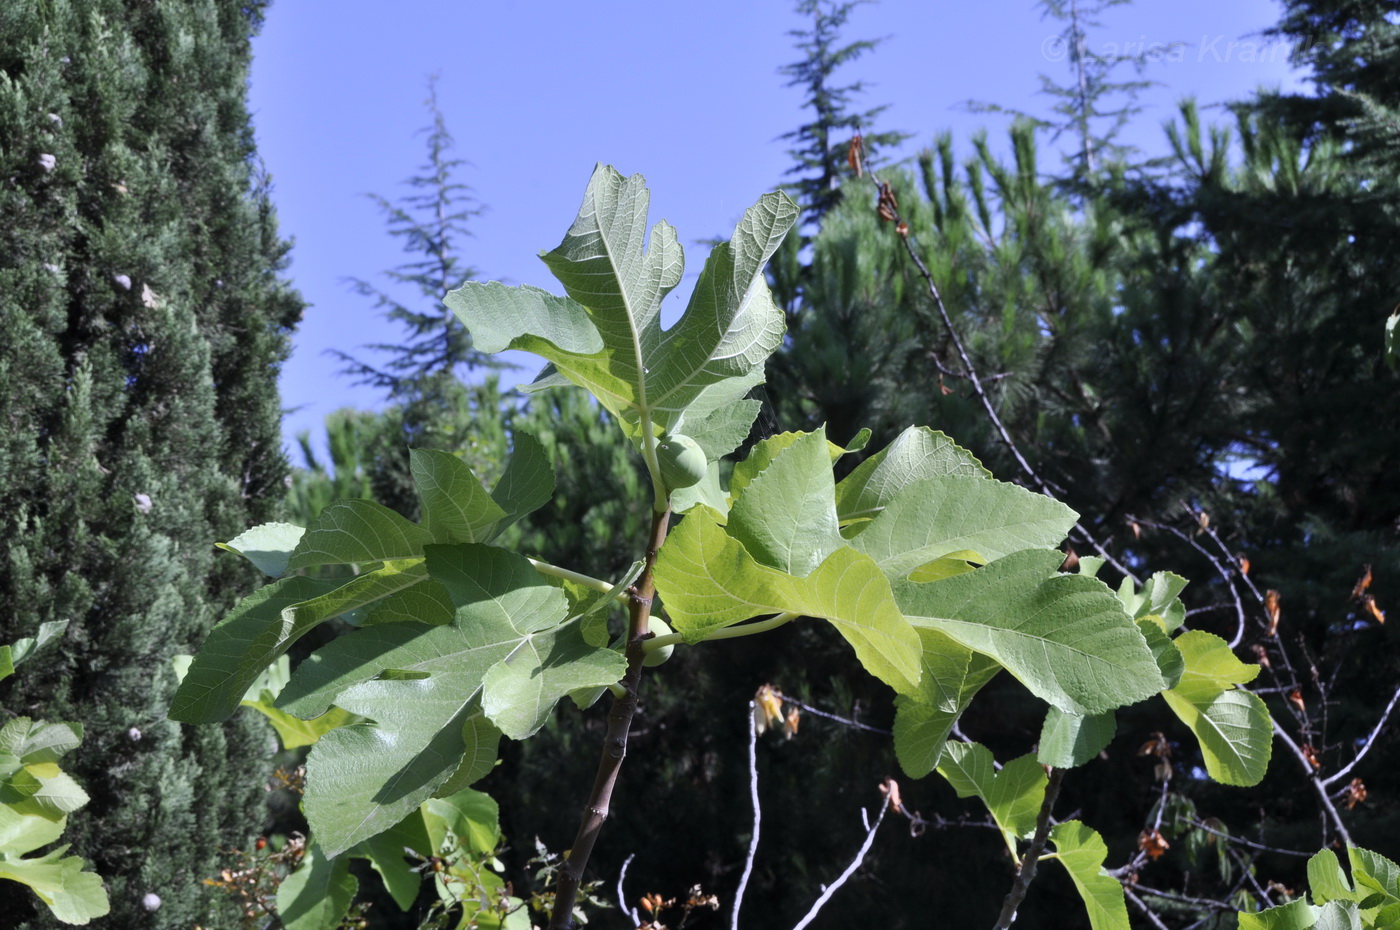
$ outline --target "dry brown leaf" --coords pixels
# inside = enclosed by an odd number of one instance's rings
[[[850,141],[848,148],[848,165],[855,174],[857,178],[863,177],[863,167],[862,163],[861,152],[863,141],[860,133],[856,133]]]
[[[1150,859],[1155,860],[1161,857],[1171,846],[1159,830],[1152,830],[1143,830],[1139,837],[1139,849],[1145,853]]]
[[[760,735],[766,732],[770,725],[782,725],[784,721],[783,708],[783,701],[780,693],[769,684],[765,684],[757,690],[754,699],[754,724],[756,732]]]
[[[1350,596],[1352,600],[1360,600],[1364,597],[1373,579],[1372,570],[1372,566],[1368,563],[1363,566],[1363,573],[1354,586]]]
[[[786,738],[791,739],[797,734],[800,722],[800,715],[797,707],[789,707],[783,720],[782,727]]]
[[[1281,593],[1275,589],[1268,589],[1265,594],[1264,603],[1265,610],[1268,621],[1267,635],[1271,637],[1276,636],[1281,616]]]
[[[888,796],[890,800],[890,806],[895,812],[903,815],[907,815],[902,803],[899,787],[896,781],[891,778],[887,778],[878,788],[883,796]]]

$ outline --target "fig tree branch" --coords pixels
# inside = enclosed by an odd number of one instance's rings
[[[744,722],[748,730],[748,758],[750,781],[750,792],[753,811],[753,823],[751,836],[743,870],[735,895],[731,915],[731,930],[738,930],[740,909],[756,856],[759,840],[761,820],[761,808],[758,787],[758,772],[756,758],[757,730],[754,719],[756,703],[750,700]]]
[[[1365,739],[1360,750],[1354,759],[1333,775],[1321,780],[1321,784],[1325,787],[1329,787],[1347,776],[1366,754],[1376,741],[1391,714],[1400,700],[1400,688],[1397,688],[1372,731]]]
[[[999,415],[979,373],[953,323],[933,276],[915,248],[889,185],[872,173],[870,177],[880,196],[878,208],[881,218],[894,222],[908,254],[924,283],[962,366],[962,376],[966,378],[991,424],[1027,479],[1046,496],[1058,499],[1051,486],[1026,459]],[[1136,584],[1141,583],[1135,574],[1111,554],[1081,522],[1076,522],[1073,528],[1080,538],[1111,566]],[[935,360],[939,368],[944,367]]]
[[[834,882],[827,886],[807,914],[794,926],[793,930],[803,930],[817,917],[820,911],[835,893],[854,873],[861,865],[869,851],[878,830],[890,805],[893,792],[887,792],[874,824],[868,824],[867,834],[854,859]]]
[[[1012,886],[1005,899],[994,930],[1007,930],[1015,920],[1018,908],[1024,899],[1035,876],[1039,859],[1044,852],[1052,824],[1052,811],[1063,781],[1066,769],[1056,768],[1050,772],[1034,835],[1021,863]]]
[[[594,784],[583,813],[574,844],[559,874],[549,930],[572,930],[572,916],[584,872],[599,833],[610,812],[610,802],[625,755],[631,724],[636,711],[644,656],[642,646],[649,634],[648,623],[655,594],[653,575],[657,554],[667,534],[670,514],[669,509],[654,513],[642,573],[629,591],[629,619],[626,650],[628,669],[622,681],[623,694],[613,698],[608,717],[608,727]]]

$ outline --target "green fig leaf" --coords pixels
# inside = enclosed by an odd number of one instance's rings
[[[1013,857],[1017,855],[1016,842],[1017,838],[1029,838],[1034,831],[1048,781],[1045,771],[1033,755],[1026,755],[1010,761],[997,771],[991,751],[981,744],[952,741],[947,743],[937,770],[952,786],[960,799],[975,796],[982,800],[995,820]]]
[[[1001,558],[977,570],[929,584],[900,584],[894,592],[903,613],[916,627],[937,629],[972,650],[994,659],[1042,699],[1064,711],[1087,716],[1102,713],[1146,698],[1160,691],[1164,684],[1146,640],[1111,592],[1097,579],[1056,573],[1064,556],[1056,551],[1026,550]]]
[[[305,532],[305,528],[285,523],[268,523],[253,527],[226,543],[215,543],[218,548],[240,554],[265,574],[273,578],[280,578],[288,569],[288,560]]]
[[[1037,759],[1044,764],[1057,768],[1071,768],[1080,766],[1094,758],[1108,746],[1116,732],[1116,719],[1113,711],[1091,716],[1068,714],[1051,705],[1048,711],[1039,742]]]
[[[1122,882],[1102,868],[1108,852],[1106,845],[1098,833],[1079,821],[1071,820],[1056,824],[1049,835],[1055,847],[1054,856],[1067,870],[1085,905],[1092,930],[1129,930],[1130,926]]]
[[[299,867],[279,885],[276,896],[277,912],[284,930],[335,930],[347,913],[358,887],[358,880],[349,873],[349,857],[329,859],[316,843],[311,843],[307,848]]]

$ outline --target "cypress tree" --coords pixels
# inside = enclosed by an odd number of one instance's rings
[[[112,900],[111,926],[188,928],[209,921],[223,906],[200,882],[219,871],[222,848],[245,843],[261,828],[263,788],[272,743],[263,724],[241,717],[222,727],[182,728],[164,718],[176,682],[171,657],[195,648],[211,625],[253,581],[238,559],[216,559],[213,543],[273,517],[284,488],[276,375],[303,304],[278,275],[285,262],[265,181],[255,169],[253,138],[245,102],[250,46],[267,4],[229,0],[54,0],[0,6],[0,320],[0,410],[0,642],[31,634],[45,620],[70,619],[67,640],[7,683],[0,701],[9,712],[82,723],[86,737],[67,768],[93,797],[64,835],[106,880]],[[9,926],[48,926],[49,919],[9,896],[1,904]]]

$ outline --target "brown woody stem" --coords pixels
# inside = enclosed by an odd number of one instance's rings
[[[1035,876],[1039,859],[1044,851],[1052,824],[1052,810],[1059,793],[1066,769],[1056,768],[1051,770],[1033,838],[1023,858],[1015,880],[1005,899],[994,930],[1007,930],[1015,920],[1018,908],[1025,897]]]
[[[654,513],[642,574],[629,592],[629,620],[626,650],[628,669],[621,683],[625,694],[614,697],[608,716],[608,727],[594,784],[582,816],[576,839],[559,874],[549,930],[572,930],[572,916],[583,875],[598,835],[609,814],[611,799],[626,751],[630,727],[636,711],[643,656],[642,646],[649,634],[648,623],[655,591],[653,573],[657,554],[668,532],[670,510]]]

